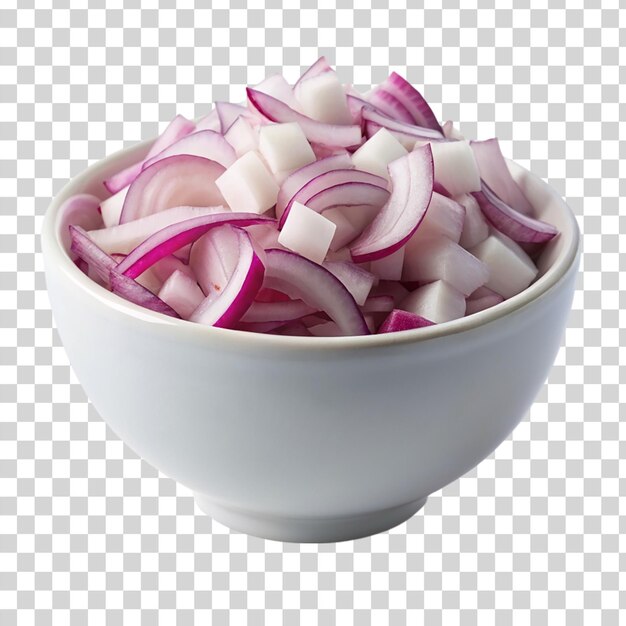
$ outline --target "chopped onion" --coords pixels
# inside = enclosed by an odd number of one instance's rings
[[[394,308],[380,326],[378,330],[378,334],[410,330],[435,325],[431,321],[419,315]]]
[[[111,289],[114,293],[131,302],[147,309],[173,317],[179,318],[178,313],[157,296],[130,277],[124,275],[113,269],[110,274]]]

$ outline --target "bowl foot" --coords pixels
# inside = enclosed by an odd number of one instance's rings
[[[398,506],[355,516],[324,518],[291,518],[262,514],[219,504],[202,494],[196,493],[195,498],[197,504],[202,511],[217,521],[234,530],[262,538],[286,542],[310,542],[317,543],[353,540],[386,531],[406,521],[421,509],[427,501],[426,497]]]

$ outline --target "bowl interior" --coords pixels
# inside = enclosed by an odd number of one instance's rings
[[[120,151],[95,164],[70,181],[55,198],[48,209],[42,232],[45,256],[55,256],[54,261],[66,274],[82,288],[87,290],[104,303],[127,314],[165,326],[174,326],[189,332],[196,332],[200,337],[226,333],[229,337],[285,345],[302,345],[304,341],[308,347],[368,346],[419,341],[464,331],[489,322],[517,310],[543,294],[559,282],[575,262],[580,250],[580,234],[577,222],[570,208],[553,188],[513,161],[508,161],[509,169],[536,211],[537,217],[555,225],[561,233],[548,243],[536,261],[539,271],[538,278],[524,291],[494,307],[466,317],[441,324],[406,332],[362,337],[344,337],[312,338],[268,335],[208,327],[154,313],[120,298],[89,279],[73,264],[69,251],[68,218],[58,210],[67,198],[78,193],[89,193],[104,199],[109,195],[101,182],[119,170],[143,158],[149,149],[153,139]]]

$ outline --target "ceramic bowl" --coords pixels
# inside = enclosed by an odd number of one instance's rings
[[[70,195],[85,191],[104,197],[102,179],[146,154],[148,142],[107,157],[72,180],[52,202],[43,225],[42,243],[49,294],[56,323],[73,368],[95,408],[118,436],[146,461],[193,491],[200,509],[231,528],[262,537],[286,541],[322,542],[352,539],[389,529],[417,513],[429,495],[462,476],[490,454],[511,432],[526,413],[547,377],[559,348],[573,297],[580,250],[580,237],[575,217],[555,190],[513,162],[510,168],[540,217],[558,226],[561,234],[547,245],[539,261],[540,277],[524,292],[490,309],[459,320],[413,331],[365,337],[319,338],[264,335],[207,327],[154,313],[127,302],[91,281],[73,263],[68,254],[67,224],[58,209]]]

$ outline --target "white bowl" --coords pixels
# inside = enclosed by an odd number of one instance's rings
[[[558,351],[572,301],[580,251],[580,234],[572,212],[552,188],[516,164],[509,165],[540,217],[556,225],[561,232],[542,252],[539,279],[522,293],[490,309],[460,320],[413,331],[367,337],[317,338],[262,335],[207,327],[153,313],[115,296],[82,274],[67,255],[67,227],[58,209],[70,195],[85,191],[104,197],[102,179],[143,156],[149,147],[147,142],[108,157],[72,180],[52,202],[43,225],[42,242],[50,298],[59,332],[76,373],[96,409],[121,439],[145,460],[194,491],[200,509],[232,528],[257,536],[286,541],[340,541],[370,535],[401,523],[421,508],[429,495],[462,475],[491,453],[511,432],[529,408],[545,380]]]

